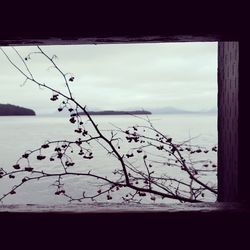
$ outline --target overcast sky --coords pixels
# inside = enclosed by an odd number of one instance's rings
[[[83,105],[87,105],[90,109],[106,109],[119,110],[160,108],[170,106],[190,110],[209,109],[216,106],[217,90],[217,43],[161,43],[139,44],[90,45],[42,46],[43,50],[50,55],[57,54],[56,62],[64,72],[72,73],[75,77],[75,81],[71,84],[73,94]],[[57,105],[49,100],[51,92],[41,90],[31,82],[27,82],[23,87],[19,86],[26,80],[6,59],[0,50],[0,103],[9,103],[34,109],[39,114],[51,113],[55,112]],[[27,63],[39,80],[62,90],[64,89],[63,81],[61,77],[41,55],[34,54]],[[24,58],[29,52],[38,51],[36,47],[27,46],[23,47],[16,47]],[[19,63],[11,48],[3,47],[15,62]]]

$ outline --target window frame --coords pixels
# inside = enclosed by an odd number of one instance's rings
[[[17,37],[11,40],[0,40],[0,46],[4,45],[6,46],[13,45],[34,45],[38,44],[43,45],[58,45],[75,44],[122,43],[136,43],[159,42],[212,42],[210,41],[218,42],[218,101],[218,158],[219,167],[218,170],[218,201],[229,202],[239,202],[246,199],[246,196],[241,194],[242,191],[247,192],[245,189],[247,185],[242,185],[244,190],[240,188],[240,180],[244,174],[245,169],[239,163],[239,151],[240,145],[238,144],[239,132],[239,119],[240,121],[239,112],[239,63],[239,41],[226,41],[229,39],[219,38],[214,35],[196,36],[198,35],[184,35],[186,36],[179,35],[161,36],[163,35],[155,36],[143,36],[131,37],[111,36],[107,37],[97,36],[89,38],[79,36],[74,38],[70,38],[58,37],[57,39],[53,38],[21,39]],[[231,105],[229,109],[225,108],[230,102],[225,103],[225,99],[232,98],[227,96],[232,89],[228,92],[224,91],[223,94],[221,86],[223,82],[221,79],[221,74],[231,59],[230,54],[228,57],[224,56],[222,61],[220,53],[225,52],[225,47],[232,43],[237,44],[237,63],[234,67],[234,70],[237,71],[237,82],[235,86],[238,92],[234,96],[234,102],[229,105]],[[237,117],[230,126],[225,126],[225,120],[231,116],[232,119],[231,112],[233,108]],[[234,163],[234,166],[225,160],[227,156],[222,152],[230,152],[230,156]],[[231,89],[228,84],[231,81],[229,77],[223,86],[227,89]],[[234,137],[236,141],[232,141],[231,134],[234,133]],[[223,137],[221,135],[221,130],[226,130]],[[234,148],[229,149],[230,144],[235,144]],[[230,178],[230,185],[227,185],[228,178]],[[224,143],[227,139],[229,143]]]

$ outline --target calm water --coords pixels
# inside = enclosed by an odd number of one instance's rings
[[[56,140],[78,138],[77,134],[73,132],[75,126],[68,122],[68,118],[62,117],[26,117],[0,117],[0,168],[11,169],[11,167],[16,161],[26,150],[37,148],[48,140]],[[193,137],[192,144],[204,146],[210,148],[217,144],[217,115],[189,115],[151,115],[150,119],[156,128],[168,135],[172,136],[175,140],[180,142]],[[4,201],[6,204],[23,203],[37,203],[56,204],[68,202],[63,196],[54,196],[55,188],[52,184],[53,180],[41,180],[39,181],[34,181],[23,186],[16,194],[11,196]],[[79,165],[88,171],[92,169],[94,172],[109,176],[117,165],[117,161],[108,157],[106,152],[99,146],[95,144],[95,159],[83,162],[82,159],[75,158],[76,165]],[[135,117],[127,116],[95,116],[94,118],[99,128],[104,130],[113,128],[112,124],[124,129],[130,126],[137,125],[145,125],[145,122]],[[91,193],[91,181],[71,176],[65,180],[72,195],[82,191],[82,187]],[[16,179],[2,179],[0,181],[0,195],[6,192],[10,186],[15,184]],[[34,168],[48,170],[52,167],[51,162],[47,161],[34,161]],[[129,145],[120,148],[125,155],[129,151]],[[212,182],[216,182],[216,175],[205,177]],[[216,162],[216,154],[210,155],[208,153],[207,157]],[[119,201],[119,197],[111,201]],[[107,131],[105,132],[108,136],[111,132]],[[52,165],[56,168],[58,166]]]

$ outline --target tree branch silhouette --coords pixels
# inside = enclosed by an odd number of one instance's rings
[[[63,72],[55,62],[55,54],[51,58],[41,47],[37,46],[37,51],[32,52],[23,58],[16,48],[12,48],[24,66],[27,72],[21,69],[10,57],[3,48],[0,48],[7,59],[16,70],[25,78],[25,82],[29,81],[52,92],[51,101],[59,101],[58,112],[68,109],[69,121],[74,127],[73,132],[80,137],[76,140],[53,140],[47,141],[38,148],[26,151],[16,162],[13,166],[14,170],[8,171],[0,168],[0,178],[8,178],[13,179],[17,176],[22,176],[21,180],[0,198],[2,202],[7,196],[16,194],[19,188],[34,180],[56,178],[52,185],[56,188],[55,195],[62,195],[70,201],[81,201],[85,199],[95,200],[106,195],[107,200],[112,200],[112,193],[127,189],[121,193],[121,198],[125,201],[141,201],[144,197],[149,196],[151,200],[155,201],[156,197],[172,199],[182,202],[202,202],[205,191],[217,195],[216,186],[201,180],[201,173],[215,172],[217,166],[208,160],[191,161],[191,155],[198,154],[207,154],[209,150],[198,146],[190,145],[190,141],[176,142],[171,137],[156,129],[148,117],[142,118],[146,125],[135,125],[124,130],[116,126],[110,132],[110,138],[104,134],[87,110],[86,105],[82,105],[75,99],[71,90],[71,84],[75,81],[75,77],[70,74]],[[53,87],[53,83],[46,84],[36,79],[27,62],[34,56],[43,56],[60,75],[64,81],[66,94]],[[74,156],[79,156],[83,162],[92,160],[95,156],[95,151],[90,147],[90,143],[97,143],[106,151],[109,157],[113,157],[116,161],[112,176],[104,176],[94,172],[94,170],[84,170],[84,166],[76,164]],[[75,197],[66,191],[63,180],[65,176],[75,176],[94,179],[98,187],[94,187],[95,191],[90,194],[83,190],[81,196]],[[54,162],[60,165],[60,169],[54,165],[53,172],[38,169],[35,165],[30,162],[35,161],[47,161],[52,167]],[[169,175],[173,168],[185,174],[186,178]],[[122,152],[120,144],[132,144],[128,152]],[[86,123],[91,124],[91,129],[87,129]],[[217,152],[217,148],[213,147],[210,151]],[[156,170],[161,167],[161,171]]]

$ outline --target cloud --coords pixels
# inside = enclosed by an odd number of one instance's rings
[[[162,107],[166,106],[187,107],[194,109],[207,108],[216,106],[217,86],[217,43],[170,43],[136,44],[90,45],[50,46],[43,46],[44,51],[52,57],[55,53],[58,57],[56,62],[64,72],[69,72],[75,75],[76,81],[72,83],[72,90],[74,94],[83,104],[104,109],[120,109],[126,107]],[[0,102],[6,102],[35,108],[38,113],[44,110],[53,112],[55,107],[48,100],[51,93],[41,90],[29,83],[21,89],[19,85],[26,79],[9,64],[4,55],[0,53]],[[28,63],[35,75],[39,77],[40,81],[52,84],[61,90],[65,89],[62,76],[54,69],[50,67],[49,61],[37,54],[32,54]],[[36,47],[31,46],[17,47],[20,54],[24,57],[31,51],[37,51]],[[17,63],[18,59],[10,48],[4,48]]]

